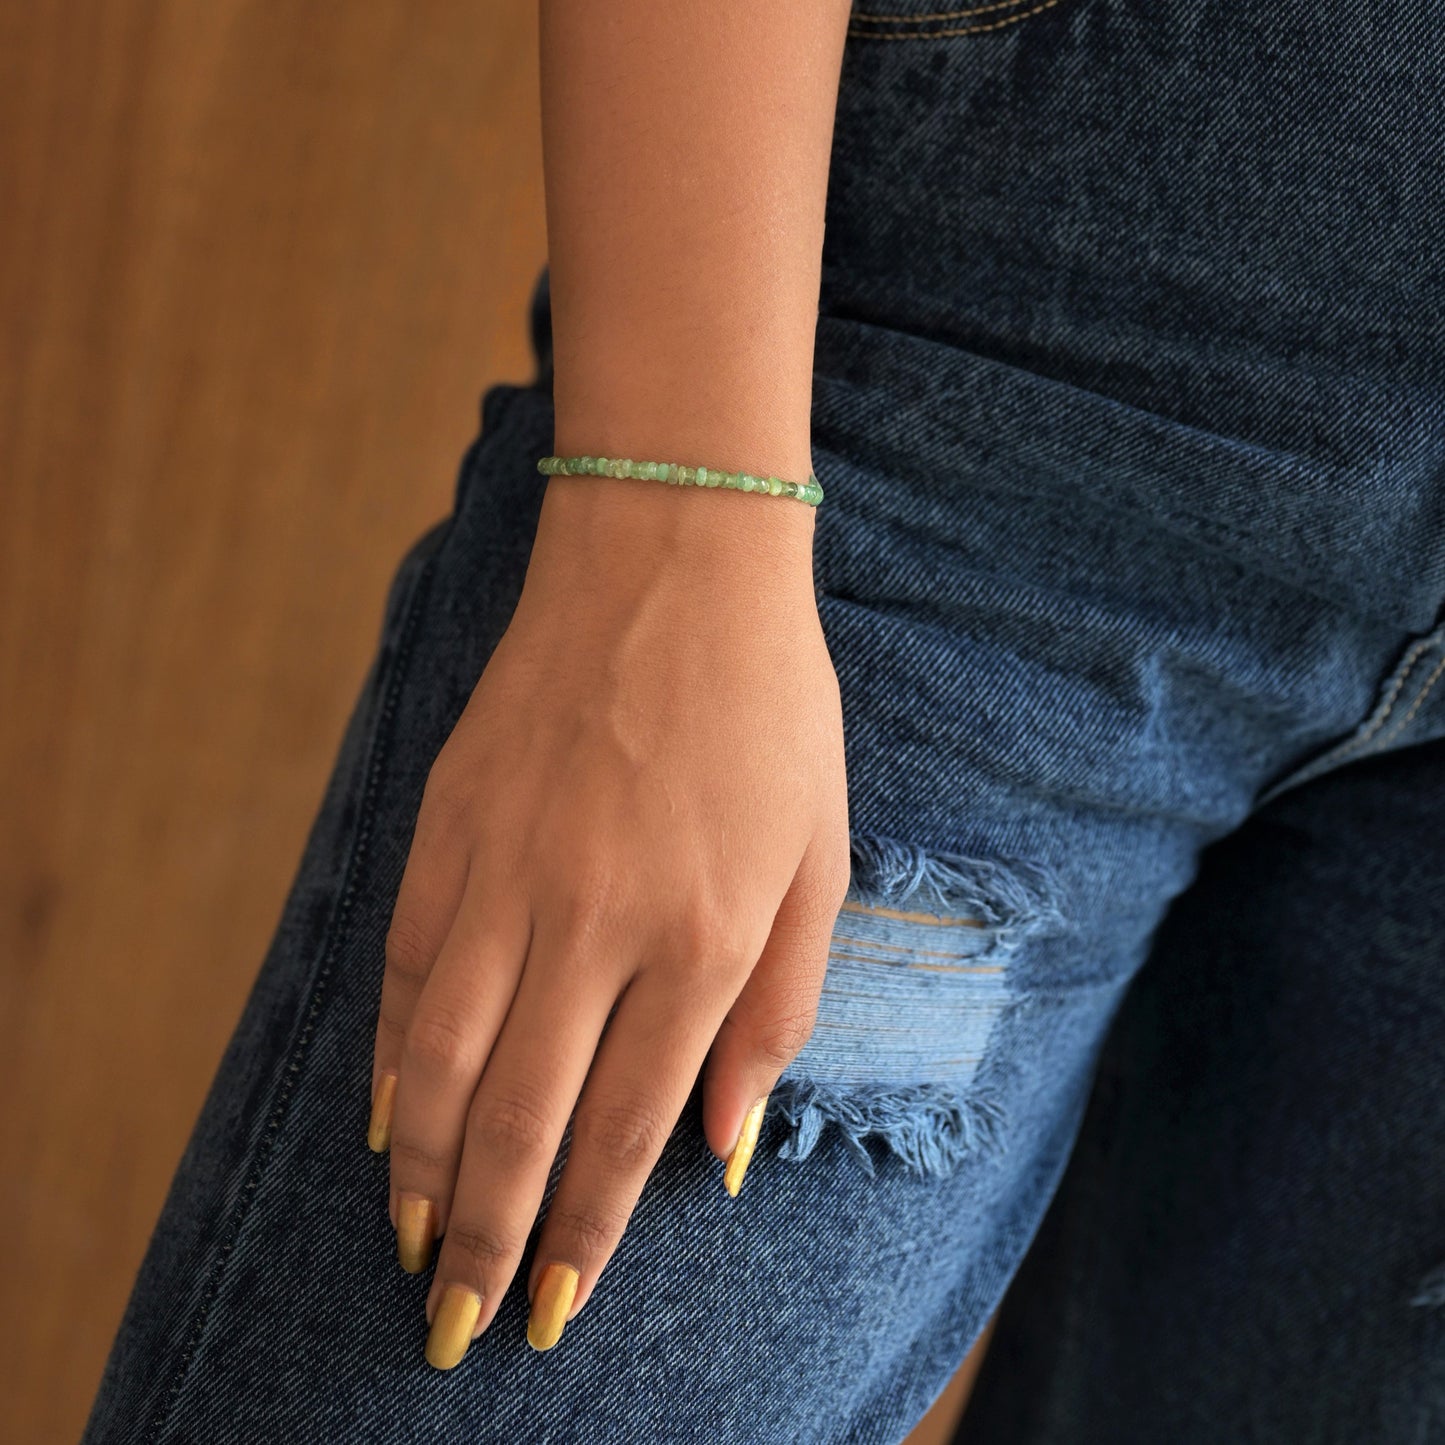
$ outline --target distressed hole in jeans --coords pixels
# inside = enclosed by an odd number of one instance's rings
[[[852,878],[834,929],[814,1033],[774,1088],[768,1109],[788,1124],[776,1151],[781,1159],[804,1161],[830,1131],[839,1137],[870,1176],[876,1172],[867,1141],[877,1139],[920,1175],[946,1177],[971,1154],[998,1147],[1004,1118],[998,1102],[978,1078],[997,1024],[1012,996],[1010,964],[1026,941],[1064,926],[1051,879],[1040,869],[922,849],[890,838],[855,832],[852,836]]]

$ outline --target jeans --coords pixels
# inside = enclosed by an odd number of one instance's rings
[[[387,1162],[364,1143],[384,941],[427,774],[515,608],[534,535],[553,427],[548,273],[531,298],[536,378],[486,389],[449,514],[416,539],[395,569],[377,645],[276,933],[174,1179],[106,1367],[84,1442],[897,1442],[918,1422],[1014,1282],[960,1439],[980,1443],[1445,1440],[1445,279],[1438,222],[1445,183],[1445,27],[1424,0],[1011,0],[941,11],[934,0],[866,0],[849,23],[834,138],[813,381],[817,602],[842,689],[853,856],[814,1033],[775,1089],[743,1193],[728,1199],[692,1094],[593,1297],[550,1353],[525,1345],[527,1254],[494,1322],[449,1374],[424,1363],[426,1277],[400,1271],[386,1212]],[[776,626],[763,602],[739,626]]]

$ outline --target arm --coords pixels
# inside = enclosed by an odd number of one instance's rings
[[[391,1146],[391,1209],[404,1268],[425,1270],[436,1233],[445,1234],[427,1307],[429,1361],[449,1369],[492,1318],[520,1258],[573,1107],[573,1145],[537,1242],[528,1341],[544,1350],[587,1300],[701,1071],[706,1137],[735,1195],[767,1093],[810,1035],[850,863],[840,695],[817,613],[811,568],[814,509],[794,500],[620,478],[548,477],[533,553],[515,614],[430,773],[388,938],[373,1074],[374,1147]],[[804,479],[810,469],[811,370],[832,117],[848,9],[845,0],[777,5],[751,0],[542,0],[543,123],[554,328],[556,452],[654,459]]]
[[[555,360],[556,452],[647,457],[804,479],[812,468],[809,434],[812,372],[828,165],[848,4],[669,3],[550,0],[541,6],[542,108]],[[673,525],[679,510],[715,540],[747,526],[746,546],[781,541],[810,552],[812,510],[754,507],[746,497],[657,493],[655,484],[583,478],[548,486],[587,497],[600,509],[618,505],[662,512]]]

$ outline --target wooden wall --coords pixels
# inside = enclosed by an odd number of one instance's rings
[[[387,579],[406,545],[445,510],[487,384],[531,376],[524,306],[545,255],[534,6],[526,0],[363,0],[343,6],[287,5],[275,0],[0,0],[0,822],[0,1046],[6,1186],[0,1190],[0,1367],[10,1440],[77,1439],[138,1264],[199,1105],[273,931],[376,636]],[[914,1441],[941,1441],[957,1406],[956,1387]]]

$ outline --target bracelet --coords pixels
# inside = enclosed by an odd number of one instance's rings
[[[823,499],[823,490],[815,474],[810,472],[807,482],[797,482],[753,475],[745,472],[727,472],[716,468],[683,466],[662,462],[638,462],[586,456],[568,458],[548,456],[538,460],[537,470],[544,475],[583,474],[665,481],[670,484],[716,487],[795,498],[816,507]]]

